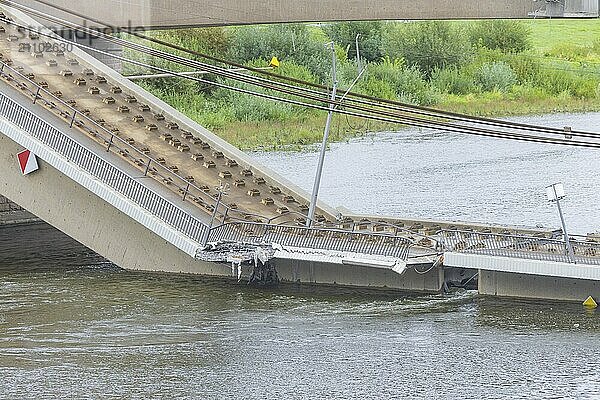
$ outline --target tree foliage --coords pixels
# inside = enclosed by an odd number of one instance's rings
[[[368,62],[379,61],[382,57],[381,51],[383,24],[380,22],[340,22],[325,26],[324,29],[329,38],[344,49],[348,48],[348,58],[356,59],[356,41],[357,35],[360,35],[358,41],[360,57]]]
[[[473,23],[469,30],[469,36],[471,43],[475,46],[482,46],[491,49],[497,49],[507,53],[518,53],[530,48],[530,31],[528,27],[520,21],[506,20],[487,20]]]
[[[418,68],[428,79],[434,70],[452,67],[460,67],[471,59],[473,52],[472,48],[461,28],[446,21],[428,21],[426,22],[414,22],[394,26],[388,31],[384,51],[390,58],[402,58],[406,60],[407,64]]]
[[[277,25],[240,27],[231,32],[231,42],[228,55],[229,59],[242,63],[247,63],[256,60],[263,60],[267,62],[273,57],[278,57],[281,62],[289,61],[297,64],[306,66],[311,72],[323,81],[328,77],[331,69],[330,54],[321,41],[313,37],[306,25],[299,24]]]

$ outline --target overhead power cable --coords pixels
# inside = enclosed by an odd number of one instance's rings
[[[435,118],[439,118],[509,128],[526,130],[543,133],[553,133],[561,135],[565,134],[564,129],[539,126],[530,124],[499,120],[481,117],[475,117],[463,114],[439,110],[427,107],[409,104],[391,100],[378,98],[349,91],[346,102],[357,102],[383,108],[412,113]],[[237,68],[241,68],[279,80],[283,80],[322,90],[330,90],[327,86],[317,84],[277,74],[256,68],[247,66],[202,53],[133,31],[128,33],[139,38],[202,58]],[[99,20],[50,3],[46,0],[32,0],[38,3],[85,20],[93,22],[111,30],[115,29],[108,24]],[[587,137],[596,137],[596,134],[584,135],[589,132],[574,130],[567,135]],[[8,2],[15,3],[13,0]]]
[[[404,115],[372,115],[368,113],[378,114],[376,111],[363,108],[359,108],[360,113],[344,110],[337,110],[343,114],[373,119],[386,122],[399,123],[422,128],[430,128],[434,127],[444,129],[448,131],[455,132],[473,134],[483,136],[529,141],[540,143],[562,144],[583,147],[591,147],[596,148],[600,146],[598,143],[551,138],[539,136],[527,135],[518,133],[487,130],[470,126],[459,126],[451,124],[426,120],[422,120]],[[103,54],[110,57],[114,57],[122,61],[152,69],[157,71],[216,86],[277,101],[323,110],[327,110],[327,107],[269,95],[244,89],[233,87],[225,84],[207,81],[199,78],[185,76],[181,74],[116,55],[98,50],[91,47],[69,41],[67,39],[54,37],[55,40],[59,40],[70,43],[88,50]],[[322,99],[314,96],[310,97],[304,97],[321,103]],[[32,29],[16,23],[11,22],[22,29]],[[287,93],[295,96],[302,97],[298,93],[287,91]],[[46,36],[52,37],[55,35],[47,35]],[[170,55],[166,54],[168,60]]]

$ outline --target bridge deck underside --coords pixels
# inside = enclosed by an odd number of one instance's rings
[[[307,22],[360,20],[456,19],[495,18],[527,18],[530,13],[543,6],[529,0],[418,0],[385,0],[363,1],[332,0],[325,2],[318,0],[285,1],[265,0],[222,0],[217,2],[204,0],[150,0],[106,0],[102,1],[90,0],[81,0],[74,2],[67,0],[51,0],[54,5],[66,8],[80,14],[92,16],[115,27],[142,27],[151,28],[232,25],[284,22]],[[65,18],[70,18],[73,22],[82,23],[82,19],[37,3],[32,0],[21,0],[22,3],[35,7],[41,11],[52,13]]]

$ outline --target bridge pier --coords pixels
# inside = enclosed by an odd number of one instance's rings
[[[441,266],[432,268],[431,264],[417,264],[409,265],[403,273],[399,274],[387,268],[377,268],[368,266],[341,264],[301,260],[283,259],[276,259],[272,261],[282,282],[295,283],[321,284],[331,286],[338,286],[342,287],[357,286],[363,288],[371,288],[428,293],[441,293],[444,283],[444,272]]]
[[[550,276],[536,275],[486,270],[479,270],[479,294],[484,295],[506,297],[540,299],[548,299],[564,301],[574,301],[581,302],[586,299],[590,295],[596,299],[600,298],[600,281]]]

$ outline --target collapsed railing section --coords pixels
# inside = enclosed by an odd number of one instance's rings
[[[600,265],[600,243],[572,237],[570,241],[575,255],[575,261],[569,257],[565,241],[559,239],[534,236],[475,232],[463,230],[442,230],[440,240],[446,252],[451,252],[486,255],[569,263],[574,261],[578,263]]]
[[[315,228],[296,226],[267,224],[248,222],[231,222],[219,226],[212,229],[209,235],[209,241],[213,242],[228,241],[258,245],[275,243],[284,246],[324,250],[393,257],[399,259],[406,260],[413,242],[405,237],[374,233],[353,232],[335,229]]]
[[[159,195],[118,168],[89,150],[10,98],[0,93],[0,115],[8,120],[51,149],[65,158],[103,183],[185,235],[194,240],[200,242],[208,229],[205,224],[165,198]],[[3,78],[6,72],[2,72]]]

